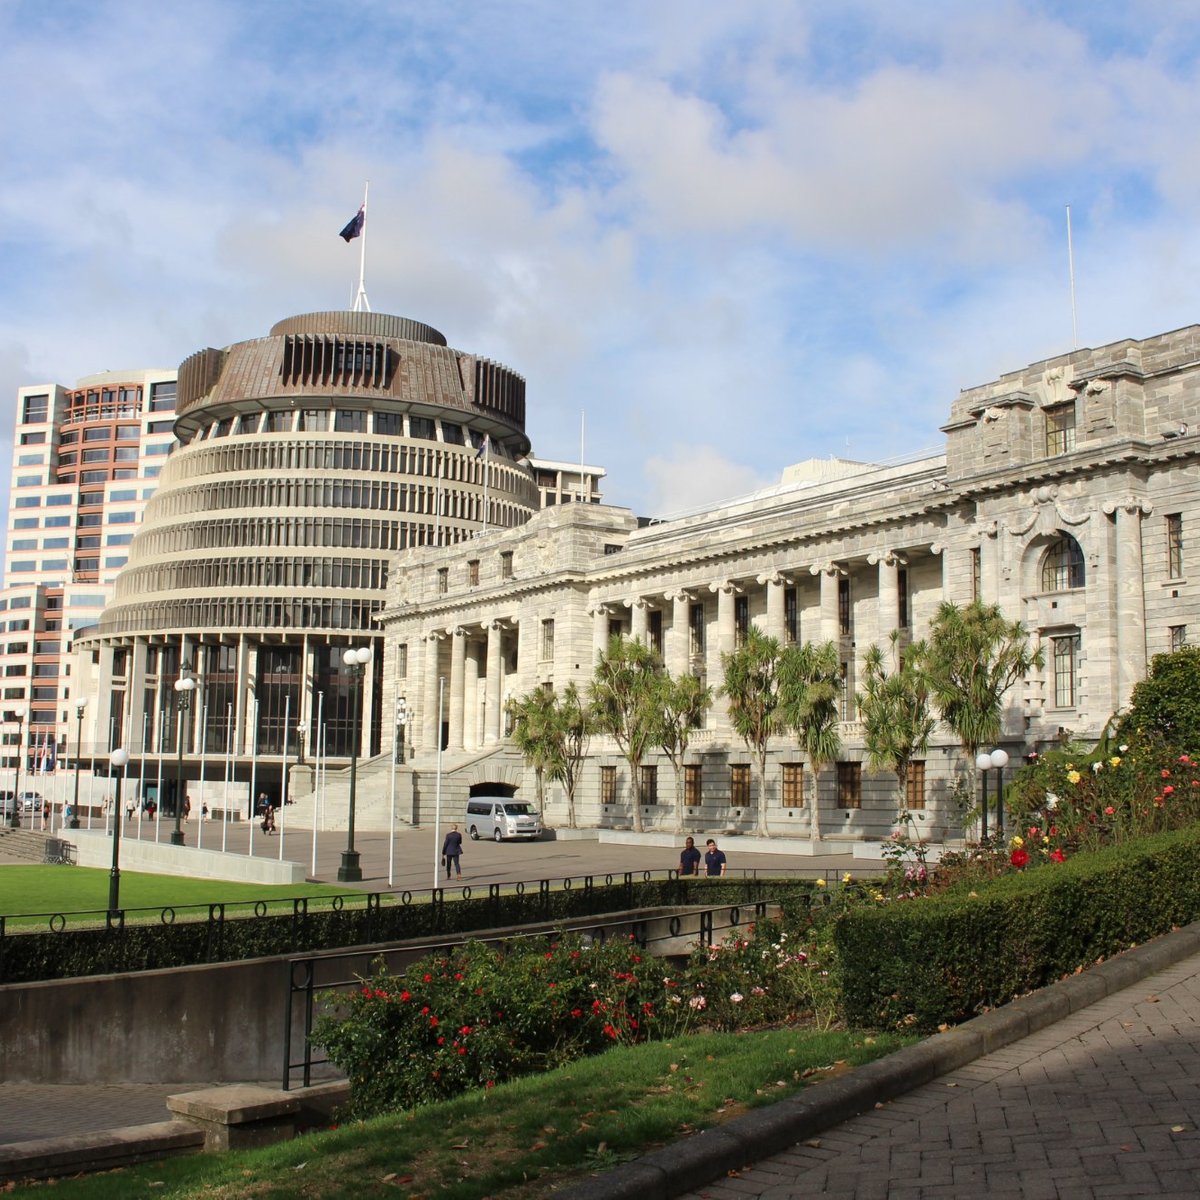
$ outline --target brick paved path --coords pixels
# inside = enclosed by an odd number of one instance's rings
[[[691,1200],[771,1200],[819,1196],[834,1200],[927,1200],[962,1197],[996,1200],[1078,1200],[1091,1197],[1199,1197],[1200,1187],[1200,956],[1195,956],[1043,1030],[770,1159],[691,1194]]]

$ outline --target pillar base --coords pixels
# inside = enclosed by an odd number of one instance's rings
[[[174,846],[185,846],[185,836],[182,830],[172,830],[170,836],[170,844]]]
[[[343,850],[341,862],[337,872],[337,878],[339,882],[360,882],[363,877],[360,865],[360,854],[354,850]]]

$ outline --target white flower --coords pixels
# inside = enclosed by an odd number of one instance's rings
[[[1122,755],[1128,751],[1128,744],[1120,744],[1118,748]]]
[[[1049,810],[1056,808],[1059,802],[1059,798],[1055,793],[1047,792],[1045,799],[1045,807]]]
[[[736,1004],[742,1002],[744,998],[742,994],[735,992],[729,996],[730,1001]]]
[[[1092,764],[1093,773],[1099,773],[1103,768],[1103,764],[1101,761],[1097,761]]]
[[[689,1001],[689,1007],[695,1010],[703,1010],[706,1006],[706,999],[702,996],[693,996]]]

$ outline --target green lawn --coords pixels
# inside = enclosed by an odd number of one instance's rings
[[[700,1035],[611,1050],[592,1059],[429,1106],[309,1134],[291,1142],[259,1150],[179,1158],[86,1177],[56,1180],[49,1193],[59,1200],[124,1200],[139,1196],[228,1200],[385,1196],[406,1200],[436,1196],[444,1200],[533,1200],[566,1183],[833,1077],[915,1040],[895,1034],[819,1033],[805,1027],[756,1032]],[[15,1193],[47,1195],[46,1184],[32,1184]]]
[[[0,866],[0,914],[7,916],[102,911],[108,905],[109,871],[97,868],[8,864]],[[329,897],[345,893],[345,889],[319,884],[277,885],[273,886],[121,871],[119,900],[124,909],[176,907],[241,902],[282,901],[295,897]]]

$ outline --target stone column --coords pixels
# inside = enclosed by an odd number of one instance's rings
[[[764,631],[767,635],[776,639],[782,646],[787,644],[785,621],[784,589],[794,581],[777,572],[759,576],[757,582],[766,587],[766,611]]]
[[[832,561],[820,564],[814,564],[810,569],[811,573],[820,577],[820,640],[837,642],[840,636],[840,628],[838,606],[838,582],[844,571]]]
[[[690,652],[689,608],[692,599],[691,594],[685,591],[667,592],[663,598],[672,601],[672,624],[665,634],[665,658],[668,671],[677,678],[689,672],[690,666]]]
[[[487,625],[486,668],[486,694],[484,740],[484,745],[494,745],[500,740],[503,720],[502,711],[502,649],[503,625],[498,621],[492,621]]]
[[[707,674],[709,685],[713,687],[714,697],[712,712],[718,727],[728,727],[728,699],[718,694],[719,686],[723,680],[722,655],[731,653],[736,649],[735,598],[740,590],[734,581],[724,580],[710,585],[710,590],[717,594],[717,607],[716,638],[709,643],[707,658]]]
[[[625,603],[631,608],[631,638],[643,645],[648,645],[648,606],[645,600],[639,597]]]
[[[884,654],[888,670],[893,671],[898,667],[897,657],[892,648],[891,636],[898,628],[899,604],[899,569],[902,564],[900,557],[887,549],[869,554],[868,561],[878,566],[878,595],[876,617],[876,640]]]
[[[465,750],[475,750],[479,748],[481,726],[480,715],[482,696],[480,685],[480,666],[477,643],[468,640],[464,658],[464,706],[463,745]]]
[[[455,627],[451,633],[451,661],[448,706],[448,749],[452,751],[461,751],[464,747],[464,707],[466,640],[466,631],[461,627]]]
[[[608,633],[609,607],[603,603],[591,610],[593,621],[593,665],[607,649]]]
[[[1122,709],[1128,705],[1134,685],[1146,674],[1145,612],[1142,538],[1142,517],[1153,511],[1149,503],[1135,498],[1126,498],[1122,501],[1105,503],[1104,512],[1115,516],[1115,608],[1117,706]],[[1091,574],[1089,570],[1088,591],[1091,591]]]

